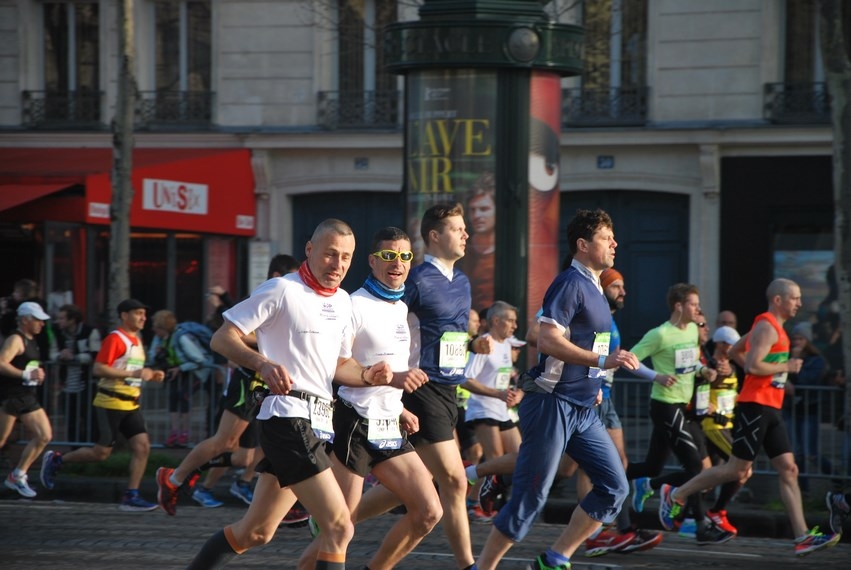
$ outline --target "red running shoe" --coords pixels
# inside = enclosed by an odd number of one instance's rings
[[[161,467],[157,469],[156,478],[158,489],[157,497],[160,507],[169,515],[174,516],[176,513],[176,507],[178,496],[178,487],[172,484],[168,479],[174,470],[171,468]]]
[[[737,535],[737,529],[729,521],[727,517],[727,511],[722,509],[717,511],[707,510],[705,514],[717,526],[723,530]]]
[[[622,550],[635,540],[637,534],[629,531],[623,534],[612,532],[602,531],[596,537],[587,539],[585,543],[586,548],[585,557],[592,557],[601,556],[611,552],[616,552]]]

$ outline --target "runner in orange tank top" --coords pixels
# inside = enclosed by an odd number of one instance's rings
[[[692,494],[728,481],[743,480],[750,476],[753,462],[760,449],[764,449],[779,477],[780,495],[788,514],[795,537],[794,552],[796,556],[802,556],[823,548],[833,546],[839,541],[840,533],[822,534],[817,527],[809,530],[804,516],[800,490],[797,479],[798,473],[781,410],[785,381],[788,373],[796,373],[801,369],[802,359],[789,358],[789,339],[782,327],[784,322],[794,317],[801,306],[801,291],[796,283],[787,279],[774,279],[767,289],[768,310],[756,318],[750,332],[731,348],[730,354],[746,371],[744,385],[737,402],[734,421],[732,454],[728,462],[702,472],[677,489],[667,485],[662,486],[659,513],[661,523],[667,527],[682,508],[686,498]]]

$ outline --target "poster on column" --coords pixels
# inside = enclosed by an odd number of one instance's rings
[[[419,225],[423,213],[432,205],[443,202],[459,202],[464,206],[467,231],[470,236],[467,242],[465,256],[457,265],[470,279],[473,299],[472,306],[476,310],[486,309],[493,303],[496,209],[494,168],[495,164],[495,124],[497,97],[496,71],[462,70],[428,70],[410,74],[408,78],[406,162],[407,214],[408,230],[416,254],[415,263],[422,262],[424,246]]]
[[[532,75],[530,85],[530,140],[528,174],[529,188],[529,216],[528,287],[527,308],[528,324],[534,323],[535,316],[542,305],[544,293],[558,272],[561,262],[558,258],[559,204],[559,169],[561,98],[561,83],[558,74],[536,71]]]

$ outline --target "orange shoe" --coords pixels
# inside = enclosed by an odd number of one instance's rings
[[[737,529],[729,521],[727,517],[727,511],[722,509],[715,511],[711,510],[707,510],[705,514],[717,526],[723,530],[737,535]]]

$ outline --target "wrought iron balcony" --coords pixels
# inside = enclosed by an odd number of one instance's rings
[[[831,122],[830,109],[830,100],[826,82],[811,82],[809,83],[769,83],[764,85],[764,114],[766,119],[773,123],[782,124],[825,124]]]
[[[67,129],[99,129],[104,127],[104,123],[101,118],[101,104],[104,94],[99,91],[26,91],[22,91],[23,126],[30,128]]]
[[[318,92],[318,124],[328,130],[347,129],[400,129],[400,92],[396,90],[386,90],[384,91],[360,91],[354,92],[324,91]]]
[[[135,118],[137,127],[141,129],[147,129],[159,127],[206,127],[211,125],[214,96],[212,91],[173,91],[159,90],[157,91],[142,91],[138,93]]]
[[[644,87],[633,87],[627,88],[619,87],[607,89],[595,89],[577,88],[563,89],[562,112],[562,126],[567,127],[641,126],[645,124],[647,119],[647,107],[648,89]]]

